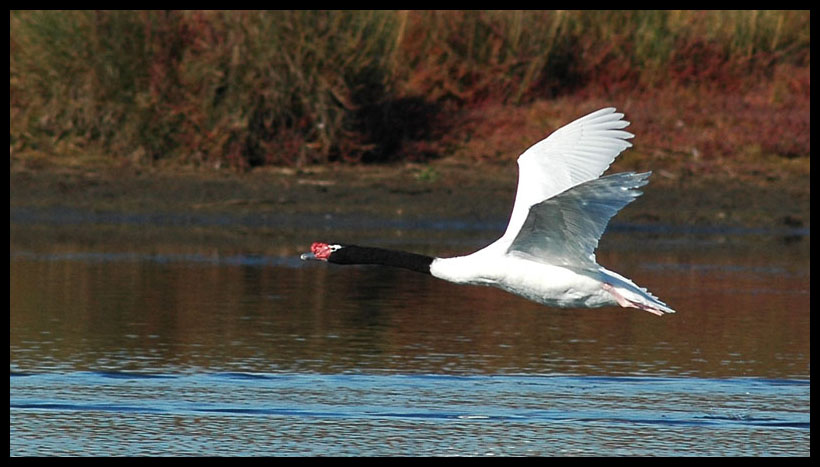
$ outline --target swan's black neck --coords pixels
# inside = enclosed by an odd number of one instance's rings
[[[370,247],[364,247],[353,245],[346,245],[333,252],[326,260],[331,263],[347,265],[366,264],[383,265],[407,269],[422,273],[430,274],[430,266],[434,258],[429,256],[401,251]]]

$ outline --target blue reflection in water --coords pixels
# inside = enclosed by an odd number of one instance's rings
[[[427,436],[453,437],[454,425],[469,423],[472,442],[448,454],[488,454],[564,454],[587,451],[609,432],[621,431],[619,443],[634,443],[624,454],[714,454],[717,445],[726,455],[773,454],[808,455],[810,432],[810,381],[751,378],[716,379],[651,377],[606,377],[551,375],[506,375],[472,376],[416,374],[274,374],[231,372],[208,374],[150,374],[107,371],[33,374],[11,373],[10,408],[14,429],[11,435],[11,455],[34,454],[108,453],[181,454],[189,433],[176,429],[163,433],[164,443],[153,444],[132,438],[131,432],[111,429],[100,435],[100,420],[140,418],[140,427],[150,430],[160,420],[175,419],[178,426],[196,422],[198,432],[212,436],[227,423],[233,428],[215,438],[197,440],[199,453],[292,454],[356,454],[340,446],[315,439],[293,440],[291,433],[321,424],[337,442],[356,440],[358,453],[409,453],[415,443],[404,438],[410,428]],[[70,442],[54,444],[53,440],[67,435],[57,424],[39,425],[37,419],[58,419],[67,413],[76,423]],[[267,426],[257,450],[250,448],[243,431],[248,427],[258,430],[258,423]],[[677,443],[678,435],[691,436],[694,430],[702,435],[700,447]],[[647,428],[666,434],[644,448],[641,441]],[[432,450],[413,454],[440,454],[441,445],[428,444],[414,448]],[[394,436],[392,447],[386,448],[385,437]],[[450,439],[456,447],[462,439]]]

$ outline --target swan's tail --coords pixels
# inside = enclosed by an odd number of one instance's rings
[[[603,288],[613,296],[620,306],[627,308],[637,308],[661,316],[666,313],[675,313],[675,310],[669,307],[663,302],[653,295],[646,289],[638,286],[630,280],[618,274],[601,267],[600,271],[604,277],[604,283]]]

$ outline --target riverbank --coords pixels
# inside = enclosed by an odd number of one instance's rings
[[[302,169],[261,168],[246,172],[181,168],[166,170],[147,167],[92,165],[73,167],[41,167],[13,158],[10,165],[10,209],[68,208],[98,212],[159,213],[219,213],[248,215],[269,213],[311,215],[365,214],[380,218],[413,219],[459,219],[480,222],[504,222],[515,197],[517,165],[492,162],[472,162],[452,157],[421,164],[370,165],[362,166],[340,165],[310,167]],[[626,208],[615,219],[620,223],[706,227],[722,226],[773,229],[810,228],[810,179],[808,171],[779,171],[769,174],[756,172],[732,176],[703,174],[688,175],[656,169],[642,197]],[[647,168],[616,162],[608,173]]]

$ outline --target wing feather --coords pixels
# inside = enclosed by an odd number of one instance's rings
[[[625,206],[642,194],[637,188],[648,183],[650,172],[637,174],[633,172],[625,172],[594,179],[573,187],[557,195],[532,206],[518,234],[507,251],[521,253],[533,260],[553,265],[597,269],[594,252],[611,218]]]
[[[623,120],[623,114],[616,112],[614,108],[605,108],[584,116],[557,130],[543,140],[533,145],[518,158],[519,178],[514,206],[506,232],[498,242],[502,246],[510,244],[515,238],[525,221],[531,206],[565,191],[572,187],[600,176],[620,153],[632,145],[626,140],[635,136],[623,129],[629,125],[628,121]]]

